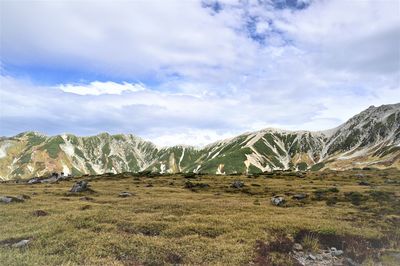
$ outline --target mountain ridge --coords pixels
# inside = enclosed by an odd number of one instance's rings
[[[290,130],[267,128],[252,132],[246,132],[230,138],[220,140],[200,147],[187,145],[177,145],[166,147],[160,147],[151,142],[132,134],[111,134],[103,132],[93,136],[78,136],[66,133],[60,135],[48,136],[39,132],[31,131],[24,132],[12,137],[0,137],[0,179],[27,178],[37,175],[45,175],[51,172],[63,172],[76,175],[83,174],[101,174],[107,172],[135,172],[147,170],[163,173],[190,172],[200,172],[221,174],[238,173],[253,173],[276,170],[314,170],[327,169],[342,170],[350,168],[371,166],[383,168],[390,167],[400,168],[400,103],[376,107],[371,106],[335,128],[322,131]]]

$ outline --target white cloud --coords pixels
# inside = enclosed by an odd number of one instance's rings
[[[155,141],[158,145],[177,144],[203,144],[246,131],[270,127],[319,130],[334,127],[370,105],[400,102],[399,1],[302,1],[310,6],[300,10],[274,8],[269,1],[261,4],[257,1],[221,1],[222,9],[217,12],[203,7],[199,1],[119,1],[69,1],[37,2],[1,1],[1,45],[0,112],[1,134],[11,135],[26,130],[36,130],[54,134],[65,132],[86,135],[106,131],[113,133],[132,133]],[[83,80],[59,80],[56,85],[37,85],[42,82],[35,74],[38,68],[50,76],[55,70],[61,77],[71,71],[82,73]],[[261,35],[262,41],[251,38],[252,30]],[[28,76],[28,81],[21,77],[20,72]],[[252,18],[257,24],[248,26]],[[85,75],[97,77],[86,80]]]
[[[119,94],[119,95],[123,92],[131,91],[132,92],[141,91],[145,90],[144,84],[133,84],[125,82],[121,83],[111,82],[112,81],[106,82],[100,82],[96,81],[86,85],[62,84],[56,87],[65,92],[73,93],[81,95],[90,95],[113,94]]]

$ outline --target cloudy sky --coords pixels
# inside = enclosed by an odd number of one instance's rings
[[[98,0],[52,1],[22,1],[0,0],[0,135],[9,136],[32,130],[51,135],[65,132],[80,135],[94,135],[101,132],[118,133],[131,133],[153,141],[159,145],[184,144],[200,145],[248,131],[271,127],[290,129],[322,130],[335,127],[369,106],[400,102],[400,0],[296,0],[234,1],[157,0],[105,1]]]

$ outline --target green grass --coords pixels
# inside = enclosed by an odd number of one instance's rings
[[[0,183],[0,195],[28,195],[32,198],[23,203],[0,204],[0,241],[12,238],[28,238],[32,240],[28,247],[21,249],[0,246],[0,265],[162,265],[166,264],[213,265],[246,265],[269,260],[278,265],[291,265],[292,261],[287,253],[287,246],[296,241],[303,244],[307,249],[314,250],[343,241],[361,243],[376,242],[389,251],[399,252],[400,229],[399,184],[386,184],[385,179],[400,180],[400,173],[395,170],[356,170],[344,172],[307,172],[303,179],[289,173],[281,173],[275,175],[233,176],[197,175],[189,180],[182,175],[153,176],[148,177],[126,173],[118,175],[79,177],[56,184],[43,184],[31,185],[11,183]],[[68,192],[72,185],[80,179],[87,179],[94,192],[75,195]],[[358,254],[359,250],[371,250],[361,245],[353,247],[359,260],[376,262],[373,254]],[[276,194],[283,195],[287,201],[285,207],[272,206],[269,199]],[[362,172],[373,187],[359,186],[355,174]],[[257,252],[260,243],[264,243],[272,252],[267,259]],[[290,196],[297,193],[305,193],[310,196],[299,202]],[[236,180],[244,181],[245,187],[240,190],[230,186]],[[117,197],[122,190],[132,192],[135,196],[124,198]],[[184,187],[188,180],[194,184],[209,184],[191,189]],[[35,210],[45,210],[49,215],[41,217],[32,215]],[[316,201],[314,197],[315,190],[322,192],[325,198]],[[336,204],[328,205],[324,202],[331,197],[337,197]],[[394,258],[382,256],[382,261],[390,263]],[[90,197],[94,200],[80,200],[84,196]],[[353,204],[353,197],[357,197],[358,205]]]

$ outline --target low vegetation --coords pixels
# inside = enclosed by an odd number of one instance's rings
[[[13,196],[26,195],[24,202],[0,203],[0,265],[163,265],[167,264],[216,265],[299,265],[297,260],[292,256],[294,243],[300,243],[304,252],[316,253],[320,250],[334,247],[344,251],[343,256],[367,265],[399,265],[400,243],[400,174],[398,170],[355,169],[343,172],[332,171],[293,173],[283,171],[246,176],[238,175],[197,175],[191,174],[157,175],[147,172],[136,174],[127,173],[77,177],[51,184],[28,184],[21,182],[0,182],[0,196]],[[72,186],[80,180],[88,180],[91,192],[69,193]],[[271,203],[271,197],[280,195],[286,202],[278,206]],[[16,247],[11,244],[24,239],[30,241],[26,246]],[[370,185],[359,185],[360,180],[366,181]],[[126,197],[119,197],[121,192],[129,192]]]

